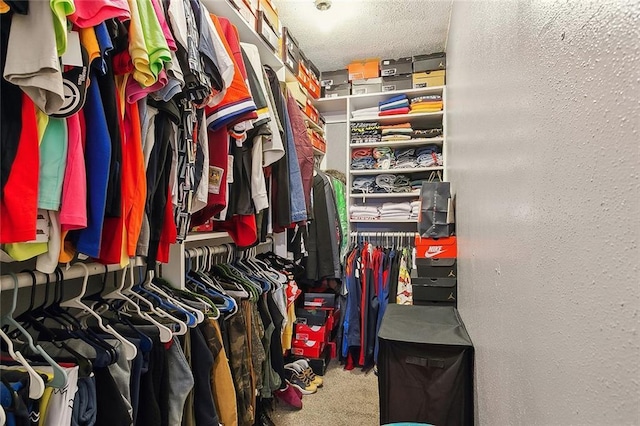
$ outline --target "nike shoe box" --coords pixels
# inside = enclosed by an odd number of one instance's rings
[[[453,278],[426,278],[418,277],[411,280],[413,295],[413,301],[414,305],[422,305],[445,304],[453,306],[457,306],[457,279]]]
[[[431,238],[426,238],[419,236],[415,236],[416,260],[421,258],[428,259],[457,258],[457,238],[454,236],[435,239]]]
[[[322,97],[327,98],[332,98],[342,96],[349,96],[351,93],[351,87],[352,87],[350,83],[345,83],[347,84],[342,84],[322,87]]]
[[[325,343],[324,339],[321,341],[304,340],[293,339],[292,342],[291,354],[298,356],[312,358],[319,358],[325,347]]]
[[[326,325],[320,326],[311,326],[303,324],[295,324],[295,332],[294,336],[296,340],[305,341],[320,341],[325,342],[327,341],[329,329]]]
[[[405,58],[393,59],[383,59],[380,63],[380,74],[382,77],[386,77],[404,74],[411,74],[413,70],[412,63],[412,57],[403,57]]]
[[[415,73],[433,71],[438,70],[442,70],[446,69],[446,55],[443,51],[439,53],[417,55],[413,57],[413,72]]]
[[[417,268],[412,271],[412,276],[428,278],[457,278],[457,259],[453,258],[416,258],[415,263]]]
[[[392,91],[407,90],[412,89],[412,74],[404,74],[400,75],[382,77],[382,92]]]
[[[304,324],[308,326],[324,326],[328,322],[327,318],[330,311],[324,310],[297,309],[296,309],[296,324]]]
[[[327,87],[339,85],[348,84],[349,82],[349,73],[347,69],[338,69],[340,70],[328,71],[322,72],[320,78],[322,87]]]
[[[308,309],[331,310],[335,309],[336,295],[333,293],[304,293],[304,308]]]

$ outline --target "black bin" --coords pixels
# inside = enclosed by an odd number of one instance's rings
[[[385,313],[379,332],[379,350],[378,363],[379,377],[380,423],[412,422],[425,423],[440,426],[474,425],[474,402],[473,385],[474,349],[470,338],[456,308],[449,306],[410,306],[390,304]]]

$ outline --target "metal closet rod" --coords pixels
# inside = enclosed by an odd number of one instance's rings
[[[85,269],[77,263],[67,269],[61,268],[64,279],[73,279],[80,278],[85,276]],[[18,288],[29,287],[34,283],[32,277],[28,272],[15,273],[18,280]],[[11,275],[2,275],[0,278],[0,292],[14,289],[14,281]],[[56,280],[56,273],[46,274],[33,269],[36,279],[36,285],[46,284],[47,275],[52,283]],[[85,263],[90,275],[97,275],[105,273],[105,265],[95,262],[90,263]],[[118,271],[124,269],[118,264],[107,265],[108,272]],[[136,258],[135,266],[141,266],[145,264],[142,258]]]
[[[224,254],[228,253],[230,249],[234,252],[241,252],[244,250],[239,250],[234,244],[230,243],[215,245],[203,245],[189,248],[185,248],[185,258],[195,257],[199,257],[204,255],[204,253],[196,253],[195,249],[200,249],[206,247],[209,249],[209,254],[213,255]],[[261,242],[256,246],[249,249],[257,248],[256,249],[269,245],[273,249],[274,242],[273,238],[267,235],[267,241]]]
[[[364,232],[352,231],[350,235],[353,237],[414,237],[418,234],[415,232],[387,232],[383,231],[379,232]]]

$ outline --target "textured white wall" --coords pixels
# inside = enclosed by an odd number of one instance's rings
[[[448,117],[450,178],[457,193],[459,249],[460,311],[477,348],[476,385],[479,425],[611,425],[640,424],[640,249],[640,3],[636,1],[558,1],[533,2],[455,1],[453,7],[448,45]]]

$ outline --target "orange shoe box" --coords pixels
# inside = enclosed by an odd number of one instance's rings
[[[421,258],[457,258],[457,240],[456,236],[447,237],[438,239],[424,238],[417,236],[415,237],[416,257]]]
[[[380,76],[379,63],[379,58],[373,58],[369,59],[361,60],[356,60],[352,62],[348,65],[349,81],[365,79],[372,78],[376,78]]]
[[[319,358],[323,350],[325,345],[324,341],[312,341],[310,340],[304,341],[296,339],[292,339],[292,345],[291,352],[293,355],[306,357],[311,358]]]

